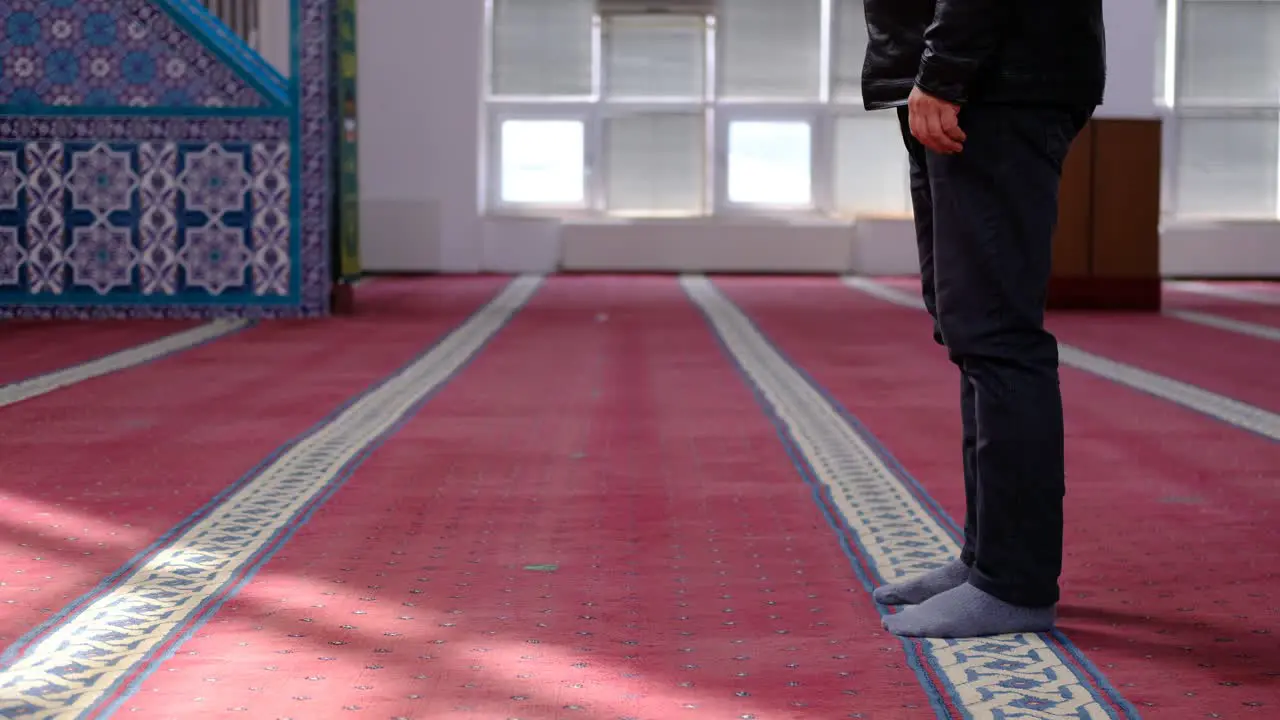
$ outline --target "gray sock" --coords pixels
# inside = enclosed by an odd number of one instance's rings
[[[873,595],[876,602],[885,605],[912,605],[921,603],[936,595],[964,584],[969,577],[969,568],[957,558],[943,566],[905,581],[882,586],[874,590]]]
[[[1037,633],[1052,630],[1055,622],[1055,607],[1031,608],[1016,606],[1002,601],[967,583],[937,595],[923,603],[882,618],[882,625],[889,631],[900,636],[950,639],[980,637],[1016,633]]]

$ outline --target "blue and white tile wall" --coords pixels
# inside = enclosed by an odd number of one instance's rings
[[[251,316],[319,315],[327,311],[329,286],[329,161],[331,138],[328,55],[330,0],[292,0],[298,41],[293,82],[277,76],[191,0],[5,0],[0,13],[0,317]]]

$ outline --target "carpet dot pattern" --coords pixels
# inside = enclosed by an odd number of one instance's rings
[[[1100,710],[1074,713],[1050,699],[994,707],[982,689],[948,694],[945,667],[926,662],[939,649],[886,635],[870,595],[872,561],[835,516],[856,511],[815,494],[796,456],[708,321],[674,278],[552,278],[385,440],[353,460],[350,476],[289,529],[292,534],[167,633],[155,658],[130,668],[95,713],[144,718],[170,717],[665,720],[683,717],[734,720],[966,717],[1270,717],[1280,705],[1280,558],[1274,553],[1280,460],[1271,442],[1080,371],[1064,372],[1070,448],[1069,535],[1061,634],[1041,637],[1050,653],[1094,681]],[[0,707],[12,700],[15,661],[110,584],[111,574],[147,558],[224,489],[348,399],[369,389],[451,332],[504,288],[503,279],[378,280],[360,290],[360,315],[311,324],[267,323],[191,350],[0,409],[0,645]],[[918,312],[891,306],[830,280],[719,278],[713,283],[820,393],[903,466],[902,485],[923,504],[955,518],[962,514],[954,374]],[[1121,327],[1067,318],[1063,334],[1089,351],[1144,367],[1170,362],[1154,340],[1150,356]],[[1215,330],[1237,373],[1266,341]],[[1158,366],[1184,383],[1212,384],[1214,358],[1200,353],[1184,366]],[[1256,404],[1272,401],[1267,378],[1255,385],[1218,383],[1216,390]],[[1131,318],[1128,326],[1155,340],[1180,331],[1172,320]],[[188,408],[216,398],[217,411],[197,417]]]

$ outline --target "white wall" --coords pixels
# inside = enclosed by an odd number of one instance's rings
[[[1156,118],[1155,96],[1157,40],[1159,17],[1155,0],[1104,0],[1104,20],[1106,25],[1108,61],[1107,90],[1104,105],[1097,110],[1098,117],[1121,118]]]
[[[839,223],[761,224],[748,228],[719,221],[560,224],[556,221],[481,217],[478,212],[484,0],[370,0],[359,7],[360,174],[362,205],[362,252],[365,268],[375,271],[548,271],[560,266],[573,269],[857,271],[871,273],[910,272],[914,255],[909,219],[862,220],[855,229]],[[1154,0],[1105,0],[1110,71],[1108,99],[1102,117],[1154,117],[1156,7]],[[1163,265],[1170,273],[1258,274],[1261,269],[1280,274],[1280,224],[1224,225],[1170,228],[1165,237]],[[776,248],[786,247],[784,268]]]
[[[363,265],[372,270],[473,272],[481,269],[482,228],[478,212],[478,148],[480,125],[480,101],[484,0],[376,0],[360,3],[358,15],[361,219]]]

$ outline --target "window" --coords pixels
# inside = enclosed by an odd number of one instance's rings
[[[1205,117],[1183,116],[1177,126],[1178,163],[1175,167],[1177,194],[1174,201],[1182,216],[1246,217],[1277,217],[1277,167],[1280,163],[1280,125],[1274,112],[1271,117]]]
[[[607,119],[605,124],[606,160],[605,205],[612,212],[631,215],[701,215],[706,209],[704,165],[706,126],[700,114],[684,112],[652,112],[621,115]]]
[[[802,121],[735,121],[728,125],[728,177],[727,191],[729,203],[740,204],[804,207],[811,205],[811,125]]]
[[[718,18],[719,94],[723,98],[742,99],[792,99],[817,101],[821,92],[822,68],[822,36],[830,30],[824,26],[821,0],[728,0],[722,3]]]
[[[706,35],[706,19],[701,17],[633,16],[620,16],[610,19],[603,26],[604,37],[606,93],[612,98],[677,98],[700,102],[705,93]]]
[[[580,205],[585,200],[584,178],[584,128],[582,122],[571,120],[508,120],[501,123],[500,150],[501,198],[507,204],[543,204],[563,206]]]
[[[593,89],[593,48],[592,35],[594,4],[592,0],[496,0],[493,10],[491,71],[490,84],[494,95],[534,97],[589,96]]]
[[[748,213],[823,213],[900,212],[907,208],[906,160],[893,113],[866,113],[861,106],[860,79],[867,30],[861,0],[719,0],[714,15],[597,15],[595,0],[489,0],[490,32],[486,98],[489,190],[485,195],[491,208],[658,217]]]
[[[859,102],[861,98],[861,78],[868,40],[868,34],[863,3],[841,0],[834,5],[835,17],[835,34],[833,46],[833,61],[832,91],[835,98],[845,101]]]
[[[1164,0],[1162,23],[1165,31],[1160,61],[1162,104],[1167,106],[1165,214],[1170,216],[1230,219],[1275,219],[1280,217],[1280,0]]]
[[[1280,2],[1273,0],[1185,0],[1182,15],[1181,65],[1177,80],[1179,100],[1188,103],[1221,105],[1234,103],[1274,105],[1280,104]]]

